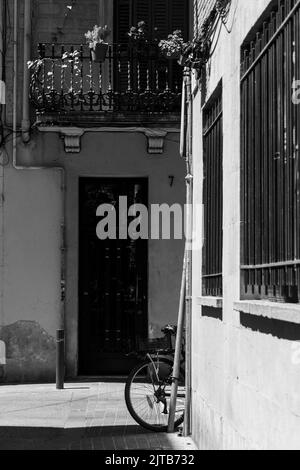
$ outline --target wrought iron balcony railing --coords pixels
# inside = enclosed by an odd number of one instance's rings
[[[105,62],[101,63],[93,62],[89,47],[84,45],[67,45],[39,44],[39,56],[31,70],[31,81],[30,96],[31,102],[39,114],[80,115],[104,115],[117,113],[123,115],[131,114],[140,115],[161,115],[179,113],[181,104],[182,68],[173,60],[169,60],[161,56],[156,45],[150,45],[145,49],[140,51],[126,44],[119,44],[109,45]]]

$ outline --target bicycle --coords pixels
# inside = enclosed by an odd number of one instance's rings
[[[171,340],[176,336],[177,327],[169,325],[162,329],[165,337],[160,340],[150,340],[147,346],[142,347],[140,353],[132,353],[144,359],[132,370],[127,379],[125,389],[125,399],[128,410],[135,421],[145,429],[156,432],[166,432],[168,428],[169,412],[171,393],[171,388],[173,380],[173,362],[175,351]],[[185,398],[185,373],[183,368],[185,360],[185,349],[183,340],[181,354],[182,356],[175,416],[175,430],[184,422]]]

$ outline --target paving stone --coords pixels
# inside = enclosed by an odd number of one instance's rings
[[[124,399],[124,384],[104,383],[80,384],[68,384],[64,391],[57,391],[53,385],[0,386],[0,449],[23,450],[57,450],[138,450],[191,450],[196,448],[191,441],[172,435],[151,433],[138,426],[128,413]]]

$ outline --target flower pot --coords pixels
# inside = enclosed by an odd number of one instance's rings
[[[178,51],[176,51],[172,53],[163,52],[164,57],[167,59],[172,60],[176,60],[180,59],[180,52]]]
[[[105,61],[108,49],[108,43],[99,43],[95,45],[93,49],[91,49],[92,60],[95,62],[100,63]]]

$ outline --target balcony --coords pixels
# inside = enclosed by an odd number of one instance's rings
[[[67,45],[39,44],[39,63],[31,73],[30,101],[36,112],[38,122],[43,125],[82,125],[86,127],[100,125],[147,125],[151,127],[158,125],[174,126],[178,125],[180,118],[182,80],[182,68],[173,60],[168,60],[160,55],[157,45],[149,45],[146,50],[138,51],[126,44],[115,44],[109,45],[105,61],[101,63],[94,62],[89,47],[85,45]]]

